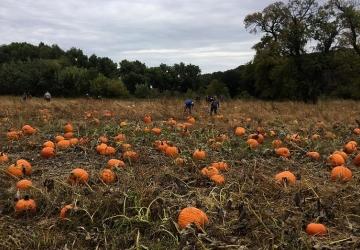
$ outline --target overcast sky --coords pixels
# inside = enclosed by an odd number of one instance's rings
[[[199,65],[203,73],[218,71],[234,68],[251,60],[254,54],[251,47],[258,41],[259,37],[249,33],[245,30],[243,22],[245,15],[261,10],[274,0],[268,0],[103,0],[63,0],[59,1],[41,0],[0,0],[0,44],[5,44],[24,41],[36,44],[42,41],[47,44],[57,44],[62,48],[66,50],[72,47],[80,48],[88,55],[95,54],[99,56],[106,56],[118,62],[124,59],[133,60],[140,60],[150,66],[156,66],[161,63],[172,64],[182,62]]]

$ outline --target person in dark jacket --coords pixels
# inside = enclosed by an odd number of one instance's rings
[[[214,114],[212,113],[217,114],[217,111],[220,105],[219,104],[219,100],[215,97],[213,97],[211,102],[210,103],[210,115]]]

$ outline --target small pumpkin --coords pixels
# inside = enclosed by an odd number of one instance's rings
[[[123,158],[129,160],[134,161],[138,160],[139,156],[137,153],[137,152],[130,150],[123,153]]]
[[[68,141],[70,141],[71,146],[74,146],[78,144],[79,143],[79,139],[75,138],[72,138]]]
[[[114,155],[116,153],[116,149],[113,147],[110,146],[106,147],[106,148],[103,153],[105,155]]]
[[[159,128],[153,128],[152,127],[151,132],[156,135],[160,135],[161,133],[161,129]]]
[[[73,127],[71,123],[67,123],[66,125],[65,123],[64,129],[65,133],[73,132],[74,128],[73,130]]]
[[[89,175],[87,171],[81,168],[76,168],[72,170],[69,176],[68,181],[69,183],[74,185],[75,184],[82,184],[87,183],[89,179]]]
[[[178,148],[174,146],[170,146],[166,148],[165,153],[167,156],[172,157],[174,158],[178,156],[179,152]]]
[[[16,165],[22,167],[25,175],[31,175],[32,171],[32,167],[30,163],[31,162],[26,161],[28,160],[22,159],[20,159],[16,161]]]
[[[250,134],[248,137],[248,139],[254,139],[260,144],[262,144],[264,141],[264,136],[262,134],[258,133],[256,134]]]
[[[275,180],[280,184],[286,183],[292,185],[294,185],[296,181],[296,177],[292,172],[288,171],[284,171],[282,172],[281,172],[276,175],[275,176]]]
[[[148,124],[152,122],[152,118],[151,115],[147,114],[146,114],[143,119],[144,123]]]
[[[60,213],[59,217],[63,220],[65,220],[69,211],[70,211],[75,208],[74,207],[72,204],[67,204],[69,205],[65,205],[60,211]]]
[[[360,166],[360,152],[358,155],[354,157],[353,161],[354,165],[359,166]]]
[[[180,229],[184,229],[188,226],[193,223],[195,224],[197,228],[204,228],[205,224],[207,224],[209,220],[208,219],[207,215],[201,210],[197,208],[193,207],[188,207],[181,210],[178,217],[178,224]]]
[[[333,154],[329,156],[328,160],[330,164],[334,167],[344,165],[345,163],[345,161],[342,155],[340,154]]]
[[[346,161],[348,157],[347,153],[346,153],[343,151],[334,151],[333,154],[340,154],[344,159]]]
[[[110,169],[103,169],[100,173],[100,178],[104,183],[108,184],[112,183],[116,181],[116,174]]]
[[[331,180],[334,181],[340,180],[341,181],[346,182],[351,180],[352,178],[352,172],[349,168],[342,166],[337,166],[333,168],[331,172]]]
[[[66,139],[62,140],[58,142],[57,143],[56,145],[58,149],[63,150],[64,150],[70,147],[71,145],[70,141],[68,140],[64,140]]]
[[[10,131],[6,133],[7,137],[7,139],[11,141],[18,140],[19,140],[22,134],[21,130],[20,132],[18,131]]]
[[[108,146],[104,143],[102,143],[96,147],[96,151],[100,154],[104,154],[105,151]]]
[[[290,152],[288,148],[284,147],[282,147],[275,149],[275,151],[276,155],[287,158],[290,157]]]
[[[212,180],[216,185],[223,185],[225,183],[225,179],[223,175],[218,174],[214,174],[216,175],[213,175],[209,177],[211,181]]]
[[[40,155],[44,158],[50,158],[55,156],[55,152],[53,147],[45,147],[41,150]]]
[[[16,202],[15,207],[15,212],[19,214],[22,213],[28,212],[32,213],[36,212],[36,207],[37,209],[36,202],[32,199],[31,199],[27,196],[25,196],[24,199],[21,199]]]
[[[219,170],[216,168],[212,166],[208,166],[210,167],[205,167],[201,170],[201,174],[207,177],[211,177],[213,175],[219,174]]]
[[[24,179],[19,181],[16,184],[16,188],[19,190],[26,190],[30,188],[31,186],[32,188],[32,184],[31,180]]]
[[[62,136],[66,139],[70,139],[74,137],[74,133],[72,132],[68,132],[66,133]]]
[[[131,150],[132,146],[131,144],[125,143],[121,145],[122,151],[127,151]]]
[[[177,122],[176,121],[174,118],[169,118],[167,122],[168,125],[171,126],[175,126]]]
[[[214,167],[220,171],[227,171],[229,169],[229,165],[225,162],[214,162],[210,165],[213,167]]]
[[[257,140],[253,139],[248,139],[246,143],[247,143],[250,148],[251,149],[255,149],[259,146],[259,142]]]
[[[114,137],[114,140],[117,142],[122,142],[126,141],[126,135],[124,134],[118,134],[118,135]]]
[[[107,165],[108,169],[109,167],[110,169],[120,167],[118,168],[123,168],[125,167],[125,163],[121,160],[117,159],[110,159],[109,161],[108,159]]]
[[[44,141],[43,147],[50,147],[55,148],[55,144],[51,141],[46,141],[45,143]]]
[[[194,124],[195,124],[196,121],[194,117],[190,116],[188,117],[187,118],[187,123]]]
[[[196,149],[193,154],[193,159],[196,160],[205,160],[207,155],[205,151],[200,149]]]
[[[0,152],[0,164],[5,163],[9,161],[9,157],[7,156],[8,155],[2,152]]]
[[[246,130],[244,129],[246,128],[240,127],[236,127],[235,131],[235,135],[237,136],[241,136],[245,135]]]
[[[352,142],[348,142],[344,147],[344,152],[348,153],[346,154],[351,154],[357,150],[357,143],[355,142],[356,143]]]
[[[32,134],[36,133],[36,129],[29,125],[24,125],[22,128],[22,132],[26,135],[34,135]]]
[[[320,156],[321,157],[319,153],[314,151],[309,151],[311,152],[307,152],[306,155],[312,159],[316,160],[320,160]]]
[[[356,128],[352,131],[357,135],[360,135],[360,128]]]
[[[306,228],[306,232],[308,235],[317,236],[322,236],[327,234],[327,227],[326,229],[325,225],[317,223],[309,223]]]
[[[7,173],[13,176],[18,177],[22,177],[25,173],[25,168],[21,166],[15,165],[17,164],[14,164],[10,165],[7,169]]]
[[[65,140],[65,138],[63,136],[59,135],[55,137],[55,142],[59,142],[63,140]]]
[[[273,139],[272,144],[273,148],[277,148],[281,147],[282,143],[282,141],[278,139],[274,140]]]

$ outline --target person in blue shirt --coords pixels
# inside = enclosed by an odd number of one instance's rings
[[[192,109],[194,105],[194,103],[192,99],[189,99],[185,100],[184,114],[185,113],[188,111],[189,114],[191,114]]]

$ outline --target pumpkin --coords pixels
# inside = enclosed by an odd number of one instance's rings
[[[206,152],[200,149],[196,149],[193,154],[193,159],[196,160],[205,160],[207,155],[206,156]]]
[[[337,166],[333,168],[331,172],[331,180],[335,181],[338,180],[346,182],[346,181],[350,181],[352,178],[352,172],[349,168],[342,166]]]
[[[68,181],[71,184],[76,184],[81,183],[79,184],[87,183],[89,179],[89,175],[87,171],[83,169],[79,168],[74,168],[76,169],[73,169],[69,176]]]
[[[24,125],[22,128],[23,133],[26,135],[31,135],[35,133],[36,131],[36,129],[35,129],[29,125]]]
[[[187,123],[194,124],[195,124],[196,121],[194,117],[189,116],[188,118],[187,116]]]
[[[273,148],[277,148],[281,147],[282,143],[282,141],[278,139],[274,140],[273,139],[272,144]]]
[[[116,181],[116,174],[110,169],[103,169],[100,173],[100,178],[104,183],[108,184],[112,183]]]
[[[186,122],[184,122],[183,125],[185,131],[190,128],[194,125],[194,123]]]
[[[201,210],[197,208],[193,207],[188,207],[181,210],[178,217],[178,224],[180,229],[183,229],[193,223],[195,224],[197,228],[204,228],[205,224],[207,224],[209,220],[208,219],[207,215]]]
[[[238,136],[243,136],[244,135],[246,131],[245,132],[245,128],[241,127],[236,127],[235,131],[235,135]]]
[[[55,153],[54,148],[50,147],[45,147],[41,150],[40,155],[44,158],[50,158],[55,156]]]
[[[153,128],[152,127],[151,132],[156,135],[160,135],[161,133],[161,129],[159,128]]]
[[[132,148],[131,144],[128,144],[126,143],[121,145],[122,149],[122,151],[126,151],[131,150],[131,146]]]
[[[96,151],[100,154],[104,154],[105,151],[108,146],[104,143],[102,143],[96,147]]]
[[[9,140],[16,140],[20,139],[20,137],[22,134],[22,132],[16,131],[10,131],[6,133],[8,141]]]
[[[250,134],[248,137],[248,139],[254,139],[260,144],[262,144],[264,141],[264,136],[261,134]]]
[[[107,166],[108,168],[113,169],[111,168],[116,168],[118,167],[123,168],[125,167],[125,163],[121,160],[115,159],[110,159],[109,161],[108,159]]]
[[[146,114],[143,119],[144,123],[148,124],[152,122],[152,117],[148,114]]]
[[[45,143],[44,141],[43,147],[50,147],[55,148],[55,144],[51,141],[46,141]]]
[[[201,174],[207,177],[211,177],[213,175],[219,174],[219,170],[216,168],[212,166],[208,166],[210,167],[205,167],[201,170]]]
[[[345,161],[347,160],[348,156],[344,151],[334,151],[333,154],[339,154],[343,157]]]
[[[355,142],[350,142],[345,145],[343,150],[348,154],[351,154],[357,150],[357,144],[356,142],[354,143]]]
[[[225,179],[223,175],[218,174],[214,174],[216,175],[213,175],[209,177],[211,181],[212,180],[216,185],[223,185],[225,183]]]
[[[311,223],[307,225],[306,229],[306,233],[313,236],[313,235],[322,236],[326,234],[327,234],[327,229],[323,224],[315,223]]]
[[[63,140],[65,140],[65,138],[63,136],[59,135],[55,137],[55,142],[59,142]]]
[[[71,123],[67,123],[66,125],[65,123],[64,129],[65,133],[73,132],[73,127]]]
[[[275,179],[279,184],[283,184],[284,182],[290,184],[290,185],[294,185],[296,181],[296,177],[295,176],[292,172],[288,171],[284,171],[275,175]]]
[[[247,143],[250,148],[253,149],[257,148],[259,145],[258,141],[254,139],[248,139],[246,143]]]
[[[123,153],[123,158],[128,160],[135,161],[139,158],[138,154],[134,151],[130,150]]]
[[[22,159],[20,159],[16,161],[16,165],[22,167],[25,174],[26,175],[30,175],[32,172],[32,167],[30,163],[26,160]]]
[[[225,162],[215,162],[210,165],[213,167],[214,167],[220,171],[224,171],[225,170],[227,171],[229,169],[229,165]]]
[[[10,165],[7,169],[7,173],[16,177],[22,177],[25,173],[25,168],[21,166],[15,165],[17,164],[14,164]]]
[[[24,199],[21,199],[16,202],[15,207],[15,212],[19,214],[20,213],[29,212],[33,213],[36,212],[36,207],[37,209],[36,202],[32,199],[31,199],[27,196],[25,196]]]
[[[63,137],[66,139],[70,139],[74,137],[74,133],[72,132],[69,132],[65,133]]]
[[[315,141],[320,139],[320,135],[317,134],[313,134],[311,137],[312,140]]]
[[[360,135],[360,128],[356,128],[352,131],[357,135]]]
[[[179,152],[177,147],[173,146],[168,146],[165,151],[165,154],[170,157],[173,157],[174,158],[178,156]]]
[[[320,160],[320,154],[319,153],[314,151],[309,151],[311,152],[307,152],[306,155],[312,159],[316,160]]]
[[[68,141],[70,141],[71,146],[74,146],[78,144],[79,142],[80,141],[76,138],[72,138]]]
[[[345,163],[345,161],[342,155],[340,154],[333,154],[329,156],[328,160],[330,164],[334,167],[338,166],[346,164]]]
[[[358,155],[354,157],[353,161],[354,165],[359,166],[360,166],[360,152]]]
[[[281,156],[287,158],[290,156],[290,152],[288,148],[279,148],[275,149],[275,151],[276,155]]]
[[[62,220],[66,219],[66,218],[68,211],[72,210],[73,208],[74,210],[74,206],[71,204],[67,204],[69,205],[65,205],[60,211],[60,216],[59,216]]]
[[[293,134],[287,137],[290,141],[295,142],[300,142],[301,140],[301,136],[299,134],[295,133],[296,134]]]
[[[110,155],[114,155],[116,153],[116,149],[113,147],[110,146],[106,147],[104,151],[102,151],[104,152],[99,154]]]
[[[70,141],[69,140],[65,140],[64,138],[64,140],[57,142],[56,146],[57,146],[58,149],[63,150],[64,150],[70,147],[71,145]]]
[[[114,140],[118,142],[122,142],[126,141],[126,137],[125,134],[118,134],[118,135],[114,137]]]
[[[185,164],[185,160],[183,158],[179,157],[175,159],[174,162],[177,166],[184,166]]]
[[[6,154],[2,152],[0,152],[0,164],[5,163],[9,161],[9,159],[7,155],[8,154]]]
[[[171,126],[175,126],[177,122],[175,122],[177,121],[173,119],[175,118],[169,118],[169,120],[167,122],[168,125]]]
[[[31,186],[32,188],[32,182],[30,180],[25,179],[18,181],[16,184],[16,188],[20,190],[25,190],[30,188]]]

